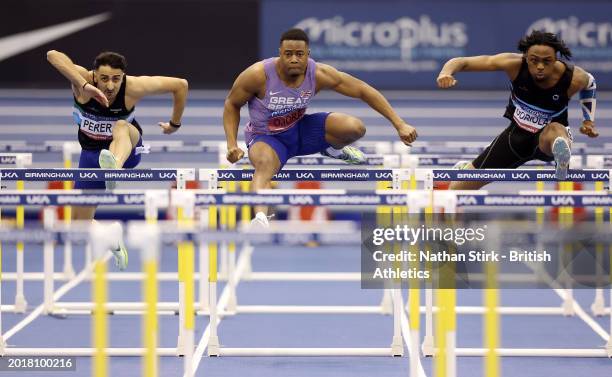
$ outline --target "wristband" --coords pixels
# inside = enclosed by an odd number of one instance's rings
[[[90,84],[86,81],[82,86],[82,90],[84,90],[85,86],[88,84]]]
[[[173,127],[178,129],[179,128],[181,127],[181,123],[176,124],[174,123],[170,120],[169,123],[169,125]]]

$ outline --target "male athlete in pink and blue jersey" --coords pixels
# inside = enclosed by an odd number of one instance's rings
[[[397,131],[401,140],[406,144],[412,143],[417,137],[416,130],[401,119],[381,93],[366,83],[348,74],[339,71],[328,65],[316,62],[309,57],[309,40],[306,33],[299,29],[291,29],[281,35],[279,56],[263,60],[250,66],[239,75],[225,101],[223,120],[228,150],[227,159],[233,163],[241,159],[245,153],[238,147],[237,138],[241,107],[248,103],[250,120],[245,129],[245,135],[249,158],[255,169],[251,187],[253,191],[269,188],[271,179],[291,157],[319,153],[354,164],[360,164],[366,161],[361,151],[349,145],[365,135],[365,127],[362,121],[350,115],[335,112],[306,114],[307,107],[316,93],[323,89],[330,89],[347,96],[360,99],[390,121]],[[267,218],[263,208],[256,208],[255,220],[267,225]]]

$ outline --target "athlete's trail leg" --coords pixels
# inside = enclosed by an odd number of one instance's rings
[[[276,153],[272,147],[266,143],[262,142],[255,142],[249,149],[249,158],[255,170],[251,183],[251,191],[255,192],[260,189],[267,189],[271,188],[270,184],[273,177],[279,170],[281,165],[280,161]],[[255,211],[256,213],[260,212],[267,213],[267,206],[255,206]]]
[[[131,153],[132,149],[137,145],[140,135],[136,127],[124,120],[120,120],[115,123],[112,133],[113,135],[113,140],[110,145],[109,149],[115,158],[117,163],[117,168],[121,168]]]

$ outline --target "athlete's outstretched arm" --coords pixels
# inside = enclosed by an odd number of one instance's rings
[[[134,98],[135,102],[146,96],[157,94],[172,93],[173,97],[173,108],[171,117],[169,122],[160,122],[158,123],[165,134],[176,132],[181,125],[181,120],[186,103],[188,90],[188,84],[187,80],[181,78],[158,76],[129,76],[129,84],[126,88],[126,95]]]
[[[224,102],[223,125],[226,137],[227,147],[227,158],[232,164],[238,161],[244,156],[244,152],[238,146],[237,141],[237,137],[240,119],[240,110],[252,97],[256,95],[261,88],[265,88],[265,73],[262,63],[256,63],[245,70],[237,77]]]
[[[580,132],[592,138],[597,137],[599,134],[595,128],[596,93],[597,85],[593,75],[579,67],[575,66],[571,84],[568,90],[568,96],[573,96],[577,91],[579,94],[579,99],[583,116],[582,126],[580,128]]]
[[[104,106],[108,107],[108,100],[102,92],[94,86],[88,83],[87,77],[89,76],[89,72],[84,67],[74,64],[70,58],[64,53],[54,50],[47,51],[47,59],[50,64],[65,77],[71,82],[73,91],[77,97],[82,96],[93,98]]]
[[[503,53],[495,55],[487,55],[467,57],[459,57],[453,58],[446,62],[439,74],[437,79],[437,83],[440,88],[449,88],[456,85],[457,81],[454,77],[455,73],[463,71],[504,71],[512,78],[517,74],[521,64],[522,55],[513,53]]]
[[[341,94],[354,98],[360,99],[366,103],[372,108],[389,120],[397,131],[402,141],[406,144],[412,143],[417,138],[417,133],[415,128],[407,124],[404,120],[399,117],[385,97],[377,90],[368,84],[346,73],[339,71],[333,67],[325,64],[317,63],[316,79],[317,83],[317,91],[324,89],[331,89]]]

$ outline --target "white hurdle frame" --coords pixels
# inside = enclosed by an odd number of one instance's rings
[[[362,356],[366,355],[377,356],[384,355],[403,356],[403,341],[405,336],[401,322],[403,302],[400,288],[392,290],[393,337],[390,348],[224,348],[219,345],[217,326],[219,322],[218,318],[216,298],[216,283],[210,283],[210,301],[209,305],[210,311],[210,332],[208,344],[208,352],[210,356],[232,355],[237,356],[286,356],[307,355]],[[349,313],[353,314],[362,313],[381,313],[380,306],[370,307],[348,307],[288,306],[239,306],[235,307],[237,313],[282,313],[286,314],[293,313],[327,313]],[[193,205],[196,191],[172,191],[172,202],[178,205]],[[423,191],[404,191],[409,198],[418,197],[422,199],[410,201],[414,209],[419,205],[423,207],[429,205],[430,193]],[[239,276],[231,275],[227,277],[232,280],[226,285],[226,292],[232,295],[239,282]],[[223,190],[206,190],[211,193],[217,192],[222,194]],[[224,311],[221,315],[236,314],[232,312]],[[316,190],[320,193],[331,190]],[[229,300],[223,305],[227,308]],[[274,194],[280,190],[273,190]],[[214,265],[208,267],[215,269]]]
[[[170,204],[168,190],[145,190],[145,216],[149,218],[157,217],[158,208],[169,208]],[[52,314],[61,315],[89,315],[93,307],[93,303],[89,302],[54,302]],[[145,303],[137,301],[135,302],[106,302],[106,309],[113,314],[122,315],[140,315],[145,308]],[[195,178],[195,173],[193,169],[177,169],[177,189],[185,189],[187,180],[191,180]],[[141,272],[133,273],[108,273],[108,281],[142,280],[145,274]],[[180,307],[179,302],[158,302],[158,309],[161,315],[175,315]],[[178,273],[159,273],[164,277],[159,280],[178,282]],[[51,276],[43,275],[43,279],[53,279],[59,275],[54,273]]]
[[[612,311],[610,311],[610,325],[608,333],[583,310],[576,300],[572,300],[571,310],[580,318],[599,336],[607,342],[605,348],[599,349],[566,349],[562,348],[550,349],[497,348],[496,352],[499,356],[546,357],[605,357],[612,358]],[[439,311],[433,304],[433,290],[429,289],[426,293],[426,306],[420,308],[421,313],[425,312],[426,323],[424,340],[421,345],[423,356],[430,357],[435,355],[435,349],[433,345],[433,314]],[[504,315],[565,315],[568,308],[562,306],[556,307],[497,307],[497,313]],[[433,195],[433,203],[438,207],[444,206],[446,212],[448,210],[446,206],[451,206],[452,213],[456,213],[456,197],[462,191],[435,191]],[[456,356],[485,356],[487,351],[483,348],[456,348]],[[481,315],[485,313],[485,307],[456,306],[456,314],[472,314]],[[562,302],[567,302],[568,294],[567,290],[554,287],[553,291],[561,298]],[[612,287],[609,292],[612,303]]]
[[[385,315],[393,315],[393,295],[390,289],[383,290],[383,295],[380,305],[376,306],[326,306],[322,307],[308,306],[276,306],[238,305],[234,287],[230,282],[234,280],[223,272],[235,270],[235,260],[229,260],[230,265],[226,268],[220,268],[220,279],[225,278],[230,285],[229,296],[229,303],[223,315],[232,315],[240,312],[249,313],[331,313],[370,314],[379,313]],[[328,272],[324,273],[314,272],[287,273],[281,272],[260,272],[252,271],[250,256],[247,261],[248,276],[244,279],[251,281],[360,281],[361,277],[360,273],[340,273]],[[402,183],[409,181],[417,165],[408,165],[410,169],[400,169],[401,161],[399,154],[383,155],[383,165],[385,169],[393,170],[392,188],[400,191]],[[199,169],[199,180],[206,182],[209,190],[216,190],[219,185],[217,169]],[[371,145],[376,148],[378,153],[391,153],[390,144],[377,142]],[[221,257],[227,253],[221,242]],[[226,156],[223,152],[219,154],[219,161]],[[301,193],[307,193],[309,190],[300,190]],[[283,190],[274,190],[274,192],[282,192]],[[408,163],[412,163],[414,159],[410,159]],[[334,190],[323,190],[329,192]],[[225,146],[221,145],[220,150]]]

